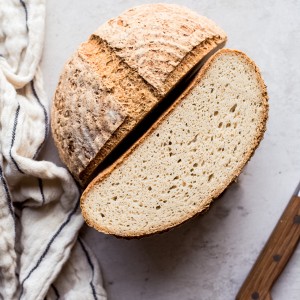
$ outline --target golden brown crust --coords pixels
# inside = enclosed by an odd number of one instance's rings
[[[114,53],[105,41],[96,36],[92,36],[90,40],[79,47],[78,51],[84,59],[95,71],[103,84],[124,108],[127,113],[122,125],[114,129],[115,130],[102,146],[98,148],[93,158],[78,176],[83,186],[87,181],[95,169],[112,150],[134,127],[139,120],[143,118],[146,113],[161,100],[161,96],[157,95],[153,89],[133,70]]]
[[[99,148],[102,148],[110,137],[127,118],[127,110],[109,90],[99,78],[97,72],[81,57],[79,53],[75,53],[70,60],[66,63],[57,88],[51,114],[52,130],[54,140],[58,147],[60,156],[71,172],[79,179],[81,173],[85,170],[86,166],[95,156]]]
[[[52,110],[52,127],[54,139],[61,159],[82,186],[86,185],[95,169],[148,112],[170,92],[194,66],[198,64],[204,56],[226,42],[226,34],[212,21],[180,6],[165,4],[152,4],[139,6],[125,12],[118,17],[109,21],[99,28],[90,38],[88,42],[82,44],[69,62],[65,65],[54,98]],[[101,125],[99,120],[104,118],[104,111],[97,120],[92,104],[97,107],[108,98],[109,94],[114,101],[105,105],[112,108],[113,115],[117,117],[117,121],[112,120],[111,126],[106,122],[109,118]],[[89,108],[88,112],[83,110],[80,102],[84,93],[87,97],[84,100]],[[74,76],[79,68],[82,75],[80,81]],[[94,91],[89,87],[92,85],[101,87]],[[76,105],[80,108],[75,112]],[[81,67],[76,66],[80,61]]]
[[[83,216],[87,223],[87,224],[104,233],[117,235],[116,233],[111,231],[106,228],[102,227],[89,219],[89,215],[85,212],[84,202],[89,193],[94,186],[99,184],[129,157],[147,138],[174,110],[179,105],[195,86],[199,84],[207,71],[211,66],[216,58],[224,53],[227,53],[231,55],[236,55],[244,59],[249,66],[253,69],[256,75],[257,82],[259,82],[261,92],[262,106],[261,120],[256,132],[256,136],[250,150],[245,154],[232,178],[225,182],[212,194],[203,202],[202,209],[195,211],[196,210],[191,210],[189,215],[186,215],[184,219],[180,219],[175,223],[171,225],[167,228],[163,227],[156,228],[154,232],[150,231],[142,234],[129,235],[123,234],[118,236],[127,238],[136,237],[141,237],[156,233],[163,232],[181,224],[191,218],[208,208],[213,199],[217,198],[237,177],[241,172],[243,168],[253,155],[255,150],[258,146],[263,137],[266,127],[266,123],[268,116],[268,97],[266,87],[261,76],[258,68],[252,60],[247,55],[240,51],[236,50],[222,49],[210,58],[200,71],[197,76],[185,91],[163,115],[159,119],[129,150],[112,165],[100,174],[91,182],[82,195],[81,200],[81,207]]]
[[[168,92],[189,69],[184,66],[185,63],[192,64],[193,51],[198,45],[202,44],[201,50],[207,53],[214,48],[214,43],[219,44],[226,41],[226,33],[212,21],[184,7],[173,4],[149,4],[138,6],[127,10],[118,17],[110,20],[101,26],[94,34],[107,41],[108,45],[116,52],[119,57],[127,63],[129,67],[136,71],[147,83],[157,90],[160,95],[165,96]],[[191,54],[186,61],[180,66],[180,64],[188,54]],[[210,42],[203,45],[206,40]]]

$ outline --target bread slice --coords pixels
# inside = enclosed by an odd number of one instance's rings
[[[118,17],[110,20],[103,25],[92,35],[88,41],[82,44],[63,69],[55,94],[52,111],[52,129],[54,140],[59,152],[60,157],[77,180],[84,186],[95,169],[116,146],[136,125],[154,107],[179,83],[186,74],[198,64],[209,53],[224,45],[227,35],[214,22],[181,6],[168,4],[150,4],[136,7],[125,12]]]
[[[123,237],[139,237],[164,231],[180,224],[208,208],[213,199],[219,196],[230,183],[234,181],[253,154],[264,134],[268,111],[267,91],[259,70],[252,60],[243,53],[235,50],[222,49],[210,58],[184,93],[147,133],[123,156],[91,182],[81,197],[81,209],[87,224],[102,232]]]

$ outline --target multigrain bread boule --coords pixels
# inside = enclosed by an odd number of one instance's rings
[[[265,130],[268,110],[267,91],[256,64],[242,52],[225,49],[219,51],[209,59],[186,90],[137,143],[131,148],[109,168],[95,178],[84,192],[81,199],[81,209],[87,224],[102,232],[124,237],[139,237],[167,230],[189,219],[209,207],[212,200],[220,195],[224,190],[240,173],[242,169],[253,154],[263,136]]]
[[[61,75],[55,94],[52,111],[52,129],[54,140],[59,152],[60,157],[77,180],[85,187],[94,170],[116,146],[136,125],[150,111],[181,81],[183,77],[201,61],[203,57],[225,44],[226,38],[225,32],[209,19],[181,6],[170,4],[150,4],[136,7],[125,12],[118,17],[107,22],[92,35],[87,42],[81,44],[77,51],[66,64]]]

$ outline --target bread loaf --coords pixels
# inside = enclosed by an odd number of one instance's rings
[[[213,199],[219,196],[230,183],[234,181],[253,154],[263,136],[266,126],[268,107],[266,88],[256,64],[242,52],[225,49],[219,51],[210,58],[184,93],[141,139],[109,168],[95,178],[82,195],[81,202],[82,213],[87,223],[102,232],[124,237],[138,237],[164,231],[180,224],[208,208]]]
[[[150,4],[136,7],[127,11],[116,18],[108,21],[91,36],[88,41],[82,44],[64,67],[55,94],[52,111],[52,129],[54,140],[59,152],[60,157],[77,180],[84,186],[88,181],[95,169],[149,111],[165,98],[168,93],[179,83],[186,74],[198,64],[205,56],[224,44],[226,40],[226,34],[212,21],[180,6],[168,4]]]
[[[52,111],[52,129],[55,142],[62,160],[82,186],[86,185],[96,173],[101,171],[88,186],[81,197],[81,209],[87,224],[102,232],[128,238],[139,237],[168,230],[182,223],[208,208],[213,199],[219,196],[240,173],[262,139],[265,130],[268,111],[268,100],[266,88],[257,66],[247,55],[239,51],[226,49],[216,51],[225,44],[227,34],[210,20],[180,6],[167,4],[150,4],[136,7],[105,23],[85,43],[81,44],[63,69],[55,94]],[[131,135],[137,140],[109,166],[105,167],[115,150],[123,147]],[[162,107],[165,109],[156,115],[157,119],[141,137],[135,135],[137,130]],[[181,95],[175,97],[175,91],[208,59]],[[169,100],[172,106],[164,106]]]

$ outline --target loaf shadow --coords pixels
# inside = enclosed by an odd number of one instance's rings
[[[194,257],[198,259],[198,264],[200,258],[206,259],[207,255],[207,251],[220,246],[218,240],[214,240],[215,237],[222,236],[226,227],[226,223],[230,214],[232,209],[240,207],[236,195],[241,195],[241,190],[238,184],[233,184],[230,188],[223,193],[220,197],[214,200],[209,209],[205,212],[169,231],[158,235],[154,235],[141,240],[136,243],[136,248],[141,251],[147,254],[148,261],[151,271],[151,276],[158,278],[172,278],[172,273],[181,272],[181,268],[185,268],[185,264],[193,264]]]

